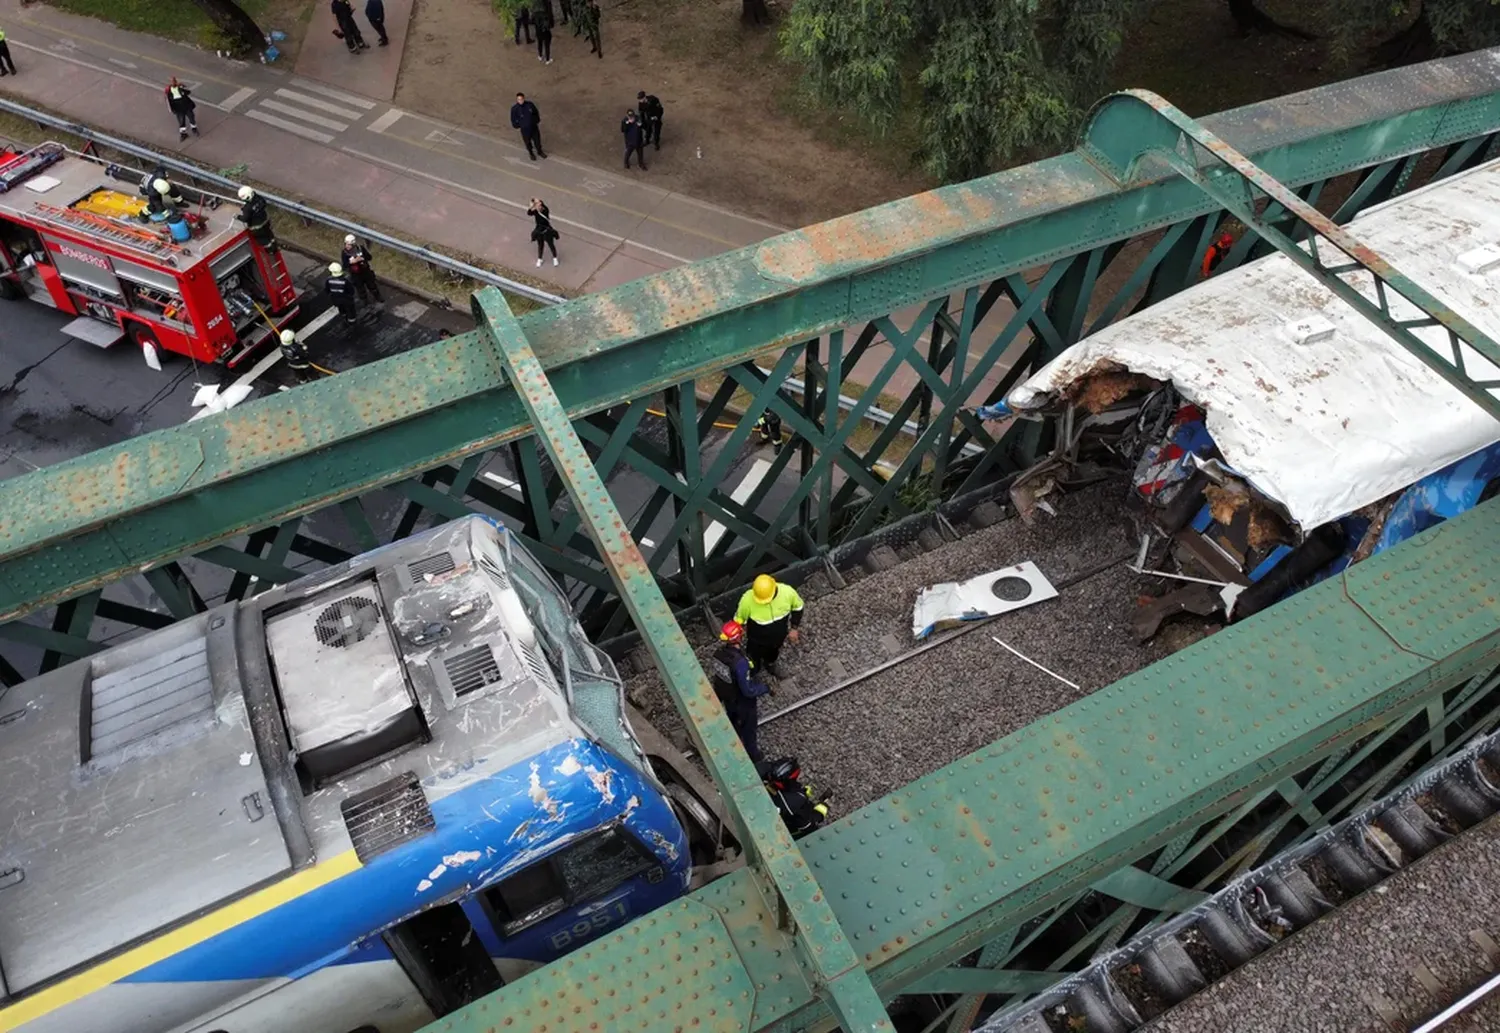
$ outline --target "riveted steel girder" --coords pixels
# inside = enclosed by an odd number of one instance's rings
[[[568,413],[574,418],[738,365],[770,348],[793,345],[977,283],[1018,278],[1018,272],[1216,211],[1219,204],[1171,171],[1123,187],[1082,153],[1072,153],[968,183],[922,194],[524,316],[519,322]],[[528,417],[483,335],[470,333],[193,423],[156,433],[6,482],[0,489],[0,620],[10,619],[138,572],[523,436],[531,430]],[[1206,119],[1203,123],[1282,182],[1296,185],[1481,136],[1500,127],[1500,65],[1479,54],[1360,79],[1286,101],[1269,102]]]

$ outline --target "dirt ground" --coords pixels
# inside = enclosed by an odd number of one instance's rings
[[[819,110],[802,96],[796,71],[776,54],[775,27],[748,28],[739,21],[740,0],[603,0],[603,60],[590,56],[586,41],[562,25],[554,34],[552,66],[538,63],[534,47],[516,46],[485,0],[417,0],[395,103],[490,133],[509,134],[508,109],[515,92],[523,91],[540,105],[548,150],[577,161],[614,169],[622,160],[618,123],[640,88],[661,96],[666,109],[663,150],[646,175],[656,184],[787,226],[804,225],[910,194],[933,185],[913,164],[910,141],[872,140],[848,116]],[[1144,6],[1124,46],[1115,84],[1157,89],[1192,114],[1203,114],[1314,86],[1343,76],[1324,58],[1321,45],[1279,36],[1239,36],[1222,0],[1153,0]],[[1263,0],[1267,11],[1289,23],[1316,24],[1321,1]]]

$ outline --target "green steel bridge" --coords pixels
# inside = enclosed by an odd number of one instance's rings
[[[429,1030],[888,1030],[887,1003],[904,994],[949,995],[934,1029],[969,1030],[985,994],[1023,1000],[1147,923],[1179,913],[1277,847],[1311,835],[1500,722],[1500,508],[1488,503],[1068,707],[792,844],[705,681],[674,615],[743,582],[752,570],[821,567],[891,523],[932,523],[990,496],[1051,447],[1036,423],[991,433],[969,409],[984,375],[1003,367],[990,401],[1090,331],[1192,284],[1202,252],[1228,217],[1247,226],[1230,263],[1282,250],[1494,415],[1500,403],[1463,361],[1472,352],[1500,364],[1500,347],[1342,228],[1359,210],[1491,158],[1500,128],[1500,60],[1483,52],[1361,79],[1193,121],[1150,94],[1121,94],[1100,105],[1074,152],[786,234],[761,244],[518,317],[493,287],[474,295],[475,332],[4,482],[0,503],[0,638],[41,651],[44,670],[98,650],[101,622],[159,626],[166,617],[122,602],[110,587],[139,576],[179,618],[204,606],[181,560],[233,571],[231,597],[295,576],[293,556],[334,563],[345,555],[303,532],[312,514],[331,509],[366,549],[380,544],[364,500],[394,492],[406,507],[395,534],[484,505],[524,523],[523,536],[558,574],[589,586],[583,617],[598,638],[637,633],[657,664],[748,849],[745,867],[438,1022]],[[774,516],[720,488],[727,462],[768,407],[797,435],[764,482],[793,470],[799,485]],[[603,480],[621,466],[648,476],[656,494],[631,526],[614,507]],[[902,371],[916,384],[874,440],[853,444],[882,388]],[[495,449],[507,449],[523,484],[519,500],[492,489],[476,474]],[[879,338],[890,353],[851,405],[839,390]],[[907,421],[916,423],[916,445],[894,471],[876,465]],[[673,526],[648,563],[635,537],[665,510]],[[721,458],[704,465],[698,446],[716,421],[734,422]],[[665,395],[667,447],[639,432],[647,408]],[[1038,964],[1034,944],[1062,930],[1072,946]],[[1453,346],[1442,354],[1412,333],[1437,327]]]

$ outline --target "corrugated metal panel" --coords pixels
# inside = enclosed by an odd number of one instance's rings
[[[186,721],[213,714],[212,685],[208,665],[205,640],[200,638],[96,679],[92,685],[90,754],[96,759]]]
[[[341,803],[341,812],[358,858],[363,863],[401,844],[435,829],[435,819],[415,773],[406,772],[366,791],[350,797]]]

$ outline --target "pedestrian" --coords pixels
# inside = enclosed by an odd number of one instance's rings
[[[1224,232],[1209,246],[1204,255],[1201,268],[1202,277],[1206,279],[1214,272],[1231,251],[1235,242],[1233,237],[1229,232]]]
[[[525,41],[528,45],[533,43],[531,13],[528,7],[522,6],[514,16],[515,24],[514,39],[515,45],[520,45],[523,30],[525,34]]]
[[[625,143],[624,166],[628,170],[631,166],[631,156],[635,153],[639,158],[639,166],[642,171],[647,170],[644,152],[645,131],[634,110],[627,110],[626,115],[621,124],[621,129]]]
[[[292,329],[283,329],[279,336],[281,354],[298,384],[307,383],[312,375],[311,364],[307,348]]]
[[[338,27],[335,33],[343,38],[350,53],[356,54],[368,48],[354,17],[353,9],[348,0],[331,0],[330,7]]]
[[[550,220],[550,209],[541,199],[533,197],[527,211],[536,221],[530,238],[537,244],[537,267],[543,266],[543,248],[550,248],[552,255],[552,263],[555,268],[559,263],[555,242],[560,235]]]
[[[535,161],[538,156],[544,159],[548,156],[543,148],[539,129],[540,115],[537,105],[527,99],[523,93],[518,93],[510,114],[512,126],[520,131],[521,136],[531,160]]]
[[[358,242],[353,233],[345,236],[341,257],[341,261],[351,281],[357,299],[362,300],[366,298],[377,304],[383,304],[383,298],[372,264],[370,251]]]
[[[538,60],[546,64],[553,63],[550,52],[554,21],[550,3],[545,0],[541,0],[532,15],[532,21],[536,31],[536,43]]]
[[[328,267],[329,276],[325,283],[325,290],[341,314],[346,325],[355,325],[358,319],[358,306],[352,285],[341,264],[333,261]]]
[[[756,577],[751,588],[741,595],[734,619],[748,629],[746,652],[756,671],[768,671],[779,678],[785,676],[777,664],[781,649],[788,639],[795,644],[799,638],[799,628],[803,615],[803,600],[792,586],[778,583],[772,575],[762,574]]]
[[[752,763],[759,765],[763,758],[758,745],[758,699],[769,692],[768,686],[754,677],[753,667],[744,650],[746,635],[744,625],[730,620],[722,626],[720,637],[721,645],[710,659],[708,673],[715,692]]]
[[[271,226],[266,201],[249,185],[240,187],[238,195],[242,205],[240,213],[234,218],[245,223],[250,236],[259,244],[273,254],[280,249]]]
[[[10,52],[5,33],[0,30],[0,77],[10,74],[18,74]]]
[[[192,99],[190,91],[174,75],[164,90],[170,108],[176,119],[179,129],[179,139],[186,139],[190,128],[194,135],[199,135],[194,115],[195,111],[195,103]]]
[[[653,145],[656,150],[660,150],[662,124],[664,117],[664,108],[658,97],[639,91],[637,97],[639,113],[645,129],[646,142]]]
[[[367,19],[379,37],[379,46],[389,46],[389,40],[385,27],[385,12],[383,0],[366,0],[364,11]]]
[[[590,45],[590,52],[595,54],[602,59],[602,49],[600,19],[600,10],[597,3],[592,0],[582,0],[580,4],[575,7],[575,23],[589,39]]]
[[[560,17],[559,20],[561,24],[567,24],[573,15],[573,8],[574,0],[559,0]]]

